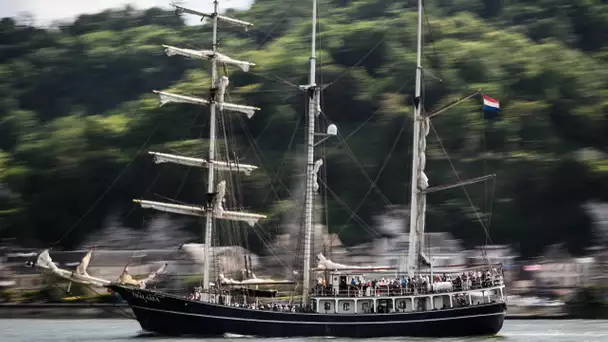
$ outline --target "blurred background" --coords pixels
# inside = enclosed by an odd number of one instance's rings
[[[168,260],[172,266],[160,285],[170,291],[185,291],[200,283],[203,227],[198,219],[141,210],[132,203],[133,198],[203,204],[207,179],[200,169],[153,163],[148,150],[203,157],[208,147],[208,110],[186,105],[159,107],[153,88],[206,98],[210,80],[208,63],[165,56],[161,44],[197,49],[210,47],[211,29],[207,23],[176,15],[167,1],[139,0],[55,1],[53,7],[39,0],[0,3],[0,118],[0,300],[9,303],[113,301],[107,295],[76,286],[71,288],[22,265],[50,246],[52,259],[62,268],[75,268],[89,249],[94,249],[88,274],[115,280],[128,263],[131,273],[146,274]],[[508,314],[608,317],[608,150],[608,4],[602,1],[538,0],[426,0],[423,107],[430,112],[478,90],[500,101],[501,113],[494,117],[483,116],[480,97],[473,97],[435,117],[428,139],[426,172],[431,185],[447,184],[489,173],[497,174],[495,180],[428,195],[426,241],[437,272],[455,272],[488,260],[503,263],[510,298]],[[317,154],[325,158],[316,210],[314,250],[339,263],[400,266],[408,248],[412,98],[415,72],[416,0],[321,0],[319,5],[318,76],[323,85],[321,131],[330,122],[339,126],[339,139],[324,143]],[[284,276],[299,265],[304,160],[305,98],[297,85],[307,83],[310,48],[310,2],[295,0],[221,0],[220,8],[256,25],[247,32],[227,26],[220,28],[220,50],[236,58],[257,62],[251,73],[229,70],[231,101],[263,108],[250,121],[235,117],[219,120],[228,133],[219,144],[225,156],[233,150],[240,161],[261,167],[249,177],[243,177],[227,206],[268,214],[268,218],[252,229],[233,225],[215,233],[214,271],[237,277],[244,271],[271,277]],[[211,11],[211,0],[183,3],[202,11]]]

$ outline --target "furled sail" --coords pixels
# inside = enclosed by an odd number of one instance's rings
[[[265,215],[249,213],[231,211],[227,211],[223,208],[223,204],[225,200],[226,186],[226,181],[221,181],[217,186],[217,193],[216,197],[214,201],[214,209],[213,213],[215,218],[231,220],[236,221],[243,221],[247,223],[252,226],[260,219],[266,218]]]
[[[242,113],[247,115],[248,119],[249,119],[254,115],[255,111],[260,110],[260,108],[251,106],[241,105],[230,103],[223,103],[220,105],[222,109],[238,112]]]
[[[179,48],[167,45],[163,45],[165,51],[168,56],[180,55],[185,57],[208,60],[214,57],[218,62],[236,66],[240,68],[245,72],[248,72],[251,66],[255,66],[255,63],[246,61],[237,60],[230,57],[221,53],[210,50],[196,50],[183,48]]]
[[[129,268],[127,264],[124,269],[120,276],[119,275],[118,283],[125,285],[139,286],[139,284],[129,273]]]
[[[217,14],[216,17],[220,20],[234,25],[243,26],[246,31],[248,27],[253,26],[253,24],[248,22],[233,18]],[[195,15],[199,16],[203,18],[207,17],[211,18],[214,14],[206,13],[194,10],[177,5],[173,5],[176,9],[178,13],[186,13]]]
[[[223,105],[225,101],[225,95],[227,87],[229,84],[229,80],[227,76],[222,76],[216,81],[216,85],[215,85],[218,90],[217,93],[217,97],[216,101],[218,102],[218,108],[221,112],[223,109]],[[252,114],[253,116],[253,111]]]
[[[217,80],[216,87],[218,88],[217,99],[216,98],[218,109],[221,111],[225,109],[231,111],[239,112],[247,115],[249,119],[253,116],[256,110],[260,110],[260,108],[251,106],[241,105],[230,103],[225,103],[225,97],[226,89],[229,84],[229,80],[227,76],[222,76]]]
[[[316,270],[362,270],[371,271],[388,270],[392,270],[396,268],[387,266],[357,266],[347,265],[335,263],[328,259],[320,252],[317,257],[318,264]]]
[[[134,279],[128,272],[128,266],[125,268],[119,278],[119,283],[126,285],[130,285],[137,286],[140,288],[146,288],[147,283],[155,280],[159,276],[157,275],[163,274],[166,270],[168,263],[164,263],[159,269],[154,272],[150,273],[146,278],[138,280]]]
[[[223,204],[225,201],[226,187],[226,183],[225,181],[221,181],[217,186],[216,188],[217,194],[214,201],[214,211],[219,214],[221,215],[224,211]]]
[[[208,105],[209,101],[205,100],[205,99],[177,94],[161,91],[154,90],[153,92],[159,95],[160,105],[161,107],[168,103],[187,103],[201,105]]]
[[[417,188],[422,192],[417,202],[417,226],[422,231],[419,231],[419,236],[424,236],[424,235],[426,204],[427,200],[423,191],[429,187],[428,178],[424,171],[426,164],[426,143],[427,145],[426,137],[428,136],[430,129],[430,119],[424,116],[419,119],[421,120],[418,152],[419,160],[418,167],[419,173],[418,172]],[[428,264],[430,260],[423,252],[423,240],[418,241],[419,257]]]
[[[157,152],[150,152],[148,153],[154,156],[154,162],[158,164],[161,163],[172,163],[186,166],[197,167],[209,167],[209,163],[206,159],[190,157]],[[216,169],[224,171],[239,171],[245,173],[246,175],[250,175],[252,171],[256,170],[259,167],[252,165],[232,162],[214,161],[213,163]]]
[[[240,281],[229,278],[227,278],[222,274],[219,275],[220,284],[227,285],[255,285],[278,284],[293,284],[295,281],[287,280],[283,280],[263,279],[255,277],[255,275],[251,278]]]
[[[418,186],[419,190],[425,190],[428,186],[428,178],[424,172],[426,164],[426,143],[427,145],[426,137],[428,136],[430,129],[430,123],[428,118],[422,117],[421,120],[421,125],[419,145],[418,147],[419,151],[419,164],[420,176],[418,180]]]
[[[254,115],[256,110],[257,111],[261,109],[257,107],[224,102],[225,87],[229,79],[225,76],[225,83],[220,83],[217,106],[221,110],[227,110],[246,114],[249,119]],[[167,92],[154,90],[153,92],[159,95],[160,105],[161,107],[168,103],[186,103],[205,106],[209,105],[209,101],[201,98],[183,95]]]
[[[40,253],[36,261],[35,266],[51,272],[52,273],[60,277],[70,281],[82,284],[100,286],[109,285],[111,282],[107,280],[90,276],[86,273],[86,269],[89,263],[91,256],[91,250],[87,253],[75,271],[72,271],[59,268],[52,260],[49,254],[49,250],[47,249]]]
[[[217,187],[217,194],[214,199],[212,212],[214,218],[245,222],[252,226],[253,226],[261,219],[266,218],[266,215],[232,211],[228,211],[223,208],[223,205],[226,188],[225,181],[221,181]],[[207,210],[202,206],[186,205],[169,203],[143,200],[134,200],[135,203],[139,203],[142,208],[148,208],[166,212],[195,216],[206,216]]]
[[[77,267],[76,271],[78,274],[87,275],[88,277],[86,270],[89,264],[92,254],[92,250],[91,250],[87,252],[87,254],[83,258],[80,263]]]
[[[323,158],[319,159],[315,162],[313,170],[313,184],[314,190],[315,192],[319,190],[318,177],[318,173],[320,168],[323,164]]]

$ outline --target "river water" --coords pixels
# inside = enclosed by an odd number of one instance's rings
[[[103,319],[93,320],[60,320],[38,319],[0,319],[0,342],[94,342],[138,340],[169,341],[202,341],[202,339],[184,338],[163,338],[143,334],[140,327],[136,321]],[[494,337],[472,338],[448,338],[439,340],[454,342],[464,341],[537,342],[553,341],[558,342],[608,342],[608,321],[602,320],[507,320],[499,334]],[[226,337],[215,341],[261,341],[274,340],[279,341],[284,339],[269,339]],[[387,338],[374,340],[383,341],[436,341],[439,339]],[[309,339],[288,339],[295,342],[327,340],[325,338]],[[331,339],[337,342],[343,339]]]

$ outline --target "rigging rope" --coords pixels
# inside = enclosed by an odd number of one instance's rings
[[[357,67],[379,47],[383,42],[387,36],[388,33],[392,27],[392,25],[387,25],[389,26],[385,29],[381,38],[368,52],[353,65],[349,67],[340,75],[325,87],[326,88],[327,88],[334,84],[342,78],[351,72]]]
[[[249,150],[254,152],[261,166],[268,163],[260,149],[257,140],[261,137],[261,133],[256,139],[254,139],[243,119],[239,115],[237,117],[242,128],[251,144]],[[283,267],[287,267],[274,251],[270,242],[264,236],[265,231],[257,222],[253,229],[255,232],[259,239],[266,248]],[[296,124],[288,147],[287,147],[276,175],[273,176],[283,187],[289,195],[291,195],[290,191],[281,180],[280,175],[280,171],[286,159],[288,153],[295,139],[299,123],[299,120],[296,120]],[[279,194],[276,188],[273,185],[272,176],[269,182],[270,189],[271,188],[264,201],[266,204],[270,192],[274,192],[276,199],[280,200]],[[293,251],[289,250],[284,246],[277,246],[288,254],[293,254]],[[270,175],[274,174],[267,168],[265,168]],[[229,92],[226,90],[226,97],[230,97]],[[268,123],[264,131],[269,125]]]
[[[345,137],[342,140],[346,141],[352,137],[355,134],[365,125],[378,113],[383,109],[381,107],[373,112],[372,113],[365,121],[360,124],[352,131]],[[405,88],[408,83],[409,82],[405,82],[401,84],[401,85],[396,91],[396,93],[400,93]]]
[[[362,219],[347,206],[334,191],[331,190],[323,180],[319,179],[323,186],[325,186],[336,202],[342,206],[344,210],[351,214],[360,225],[365,229],[373,236],[374,234],[379,237],[383,235],[381,234],[373,228],[366,224],[364,220]]]
[[[283,114],[279,111],[275,111],[274,113],[269,119],[267,123],[260,133],[258,135],[253,141],[257,144],[258,141],[270,126],[270,125],[276,117],[277,117],[281,114]],[[252,150],[254,145],[250,144],[246,151],[243,154],[243,158],[246,158]],[[288,100],[296,95],[296,93],[292,94],[292,95],[285,97],[280,101],[284,103]],[[233,93],[235,92],[230,92]]]
[[[291,10],[295,4],[299,2],[299,0],[292,0],[290,4],[280,17],[270,28],[267,32],[261,32],[267,35],[266,36],[264,40],[260,43],[257,49],[258,50],[262,48],[265,44],[267,42],[271,39],[269,38],[275,38],[271,36],[271,32],[274,31],[283,20],[291,11]],[[262,30],[257,30],[260,31]]]
[[[238,119],[245,134],[254,147],[252,150],[256,156],[259,162],[261,167],[265,164],[267,165],[270,164],[266,159],[262,152],[257,143],[253,138],[249,130],[241,117],[237,116]],[[281,180],[281,179],[274,174],[272,174],[278,181],[281,186],[286,190],[288,194],[290,194],[289,190]],[[268,182],[270,186],[275,193],[278,198],[278,192],[271,182]],[[270,169],[265,166],[266,171],[270,173]]]
[[[237,147],[236,140],[233,133],[230,119],[231,115],[225,115],[223,110],[218,110],[218,122],[221,127],[225,151],[225,161],[228,163],[230,171],[225,179],[229,191],[227,191],[228,198],[227,203],[235,208],[243,209],[243,194],[240,190],[240,172],[233,173],[232,163],[230,165],[231,150],[236,151]],[[219,233],[223,233],[229,245],[238,246],[247,245],[246,240],[240,235],[241,231],[237,222],[224,222],[220,221],[221,230]],[[228,77],[227,64],[221,63],[222,69],[225,76]],[[236,164],[238,169],[238,159],[235,152],[233,152],[234,157],[232,162]],[[217,245],[219,245],[220,239],[218,232],[214,231],[216,235]],[[217,148],[218,159],[222,158],[220,148]],[[248,256],[248,249],[246,249],[245,258]],[[228,130],[226,123],[226,117],[228,117]],[[218,180],[224,174],[219,174]],[[234,257],[236,258],[236,251],[234,251]],[[226,270],[220,269],[225,274]],[[225,265],[218,266],[218,268]]]
[[[261,238],[262,243],[263,243],[266,248],[275,258],[283,267],[287,267],[279,257],[274,252],[270,243],[265,240],[266,239]],[[263,226],[262,228],[258,223],[256,223],[253,228],[255,230],[263,230]],[[262,234],[258,235],[261,236],[261,235]]]
[[[300,121],[299,116],[295,121],[295,123],[294,128],[287,147],[279,164],[276,171],[276,177],[279,178],[281,177],[281,172],[286,160],[288,155],[295,140],[300,123]],[[266,204],[269,198],[271,191],[272,190],[269,190],[263,202],[262,203]],[[280,200],[277,193],[277,195],[275,199]]]
[[[119,314],[117,315],[129,319],[135,319],[134,314],[130,313],[123,308],[122,307],[113,305],[112,307],[118,309],[122,314],[123,315]],[[85,284],[78,284],[84,287],[89,289],[92,292],[101,297],[103,294],[100,293],[90,286]],[[54,282],[53,281],[51,285],[55,287],[63,292],[67,295],[71,295],[71,293],[61,287]],[[107,313],[116,314],[110,310],[110,308],[102,306],[97,306],[97,308],[101,308],[103,310],[109,312]],[[77,296],[78,298],[82,298],[81,296]]]
[[[177,198],[184,186],[190,171],[192,168],[192,166],[187,166],[187,167],[186,171],[174,196],[174,198]],[[198,118],[200,117],[200,115],[203,111],[203,109],[200,109],[190,125],[190,127],[194,127]],[[202,133],[199,133],[199,137],[202,141]]]
[[[60,239],[55,242],[50,246],[51,248],[55,246],[65,239],[78,225],[83,220],[89,215],[92,211],[110,191],[113,188],[140,153],[147,145],[154,135],[160,126],[162,122],[159,122],[156,126],[152,132],[140,147],[118,175],[113,181],[110,185],[97,199],[89,208],[63,235]]]
[[[484,231],[485,235],[485,246],[483,246],[481,252],[484,259],[490,264],[490,261],[487,256],[486,251],[486,247],[489,240],[491,244],[493,242],[489,233],[489,227],[491,220],[491,211],[493,206],[495,193],[494,192],[496,184],[496,178],[493,179],[491,200],[488,200],[487,195],[487,180],[484,184],[484,190],[485,204],[487,207],[487,202],[490,201],[490,208],[486,208],[486,210],[490,210],[487,220],[485,221],[485,225],[477,209],[473,204],[471,199],[465,186],[461,186],[466,196],[468,201]],[[431,120],[429,120],[429,124],[438,140],[440,146],[448,160],[452,169],[458,180],[460,183],[461,180],[452,162],[450,157],[441,140]],[[434,55],[438,55],[434,42],[432,28],[426,9],[426,6],[422,6],[423,10],[429,33],[428,32],[429,39]],[[484,126],[483,146],[484,160],[483,173],[486,174],[486,161],[485,157],[486,149],[486,137],[485,124]],[[423,83],[423,93],[426,88]],[[438,78],[441,83],[442,81]]]
[[[399,132],[398,133],[384,161],[373,182],[375,185],[378,180],[382,174],[388,163],[397,145],[400,140],[402,135],[405,130],[406,125],[408,121],[406,116],[404,119]],[[365,194],[362,198],[357,206],[353,211],[354,214],[359,210],[367,198],[371,191],[373,187],[371,185]],[[338,233],[339,234],[346,227],[353,217],[352,214]],[[335,238],[335,236],[332,240],[332,243]]]
[[[452,170],[458,179],[458,183],[462,181],[447,151],[444,146],[440,137],[431,121],[429,119],[429,124],[435,135],[442,150],[447,158]],[[461,186],[477,219],[484,230],[486,236],[492,244],[491,238],[484,222],[472,201],[465,186]]]
[[[156,183],[162,174],[164,172],[165,168],[161,168],[157,174],[157,175],[145,191],[142,197],[145,197]],[[138,204],[133,204],[129,212],[123,217],[123,221],[127,219],[135,210],[138,206]]]
[[[370,185],[372,187],[376,190],[376,192],[384,202],[387,205],[392,205],[388,199],[381,191],[371,179],[363,166],[359,161],[344,139],[343,139],[342,135],[338,131],[338,136],[342,145],[345,149],[348,154],[355,163]]]
[[[395,141],[395,142],[383,164],[381,170],[376,177],[376,178],[372,183],[366,194],[357,207],[353,212],[356,216],[356,213],[360,208],[366,197],[367,197],[377,181],[388,161],[392,152],[396,146],[396,142],[399,140],[399,136]],[[360,124],[352,131],[345,137],[340,137],[342,144],[346,144],[346,141],[359,131],[364,126],[378,113],[383,109],[379,108],[370,115],[365,121]],[[331,240],[330,244],[332,244],[342,231],[346,228],[346,224],[351,220],[353,216],[351,215],[348,220],[345,224],[335,236]],[[396,93],[400,93],[406,86],[409,82],[403,82],[396,91]],[[401,135],[402,131],[398,134]],[[323,116],[327,119],[325,115]],[[402,130],[404,127],[402,125]]]
[[[254,75],[261,77],[274,82],[281,83],[288,86],[298,90],[299,91],[301,90],[299,86],[282,78],[275,75],[267,75],[259,73],[249,70],[248,73]]]

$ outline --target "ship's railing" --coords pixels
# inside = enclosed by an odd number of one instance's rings
[[[319,284],[313,288],[313,296],[351,297],[398,296],[418,295],[425,294],[448,293],[483,289],[503,285],[503,280],[501,276],[497,276],[488,280],[474,279],[465,281],[459,280],[453,280],[451,288],[447,290],[436,290],[426,282],[422,283],[409,283],[405,285],[397,284],[376,284],[375,286],[361,285],[348,285],[339,289],[328,286],[324,287]]]
[[[422,276],[440,275],[445,273],[454,276],[465,274],[469,274],[472,272],[490,272],[494,274],[502,274],[504,264],[500,263],[489,264],[485,263],[486,264],[467,265],[463,265],[440,267],[440,271],[435,270],[434,272],[428,269],[422,269],[417,272],[417,275]],[[367,270],[363,271],[359,269],[351,268],[346,269],[315,269],[315,271],[319,273],[324,272],[329,275],[348,276],[346,277],[359,276],[363,273],[367,276],[378,277],[388,276],[390,277],[394,275],[399,278],[408,276],[408,272],[398,272],[388,269]]]

